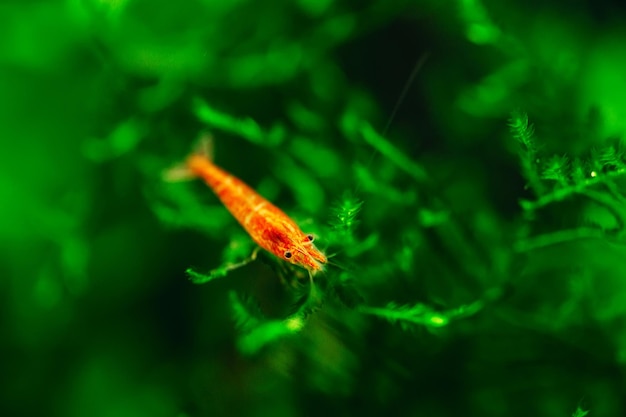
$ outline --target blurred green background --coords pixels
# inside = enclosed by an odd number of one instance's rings
[[[623,138],[626,132],[626,9],[620,1],[368,0],[364,1],[140,0],[7,1],[0,3],[0,269],[2,416],[39,416],[407,416],[614,416],[626,416],[626,192]],[[199,274],[246,257],[253,246],[242,230],[203,183],[165,184],[160,172],[183,158],[203,131],[215,135],[215,162],[248,183],[317,235],[317,246],[335,256],[312,290],[298,271],[267,255],[220,279],[196,286],[184,272],[190,267]]]

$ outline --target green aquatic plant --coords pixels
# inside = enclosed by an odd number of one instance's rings
[[[583,410],[580,406],[573,412],[572,417],[585,417],[588,413],[589,415],[589,410]]]
[[[266,146],[273,147],[280,145],[284,141],[286,133],[283,125],[277,123],[269,129],[263,129],[253,118],[239,118],[211,107],[203,100],[196,98],[194,104],[193,111],[200,121],[207,125],[210,129],[215,129],[237,135],[250,141],[256,144],[261,144]]]
[[[255,309],[250,299],[243,301],[233,290],[229,294],[230,304],[233,311],[233,317],[240,334],[238,335],[237,346],[240,352],[245,355],[251,355],[259,352],[262,348],[299,332],[304,325],[302,315],[297,313],[281,320],[271,320],[263,317],[257,309]]]
[[[360,215],[364,202],[351,191],[346,191],[330,208],[329,228],[324,229],[326,244],[334,251],[324,272],[309,280],[309,284],[303,284],[304,272],[269,255],[271,267],[283,284],[287,285],[296,300],[289,316],[281,321],[271,320],[255,326],[255,331],[248,331],[242,353],[250,354],[259,350],[250,347],[256,336],[262,341],[259,346],[269,344],[289,333],[285,327],[285,321],[291,323],[298,317],[299,327],[304,326],[306,317],[330,298],[338,301],[341,305],[367,315],[381,316],[392,322],[400,322],[403,329],[418,325],[433,327],[446,326],[451,320],[473,315],[482,308],[483,302],[479,301],[453,309],[439,312],[423,303],[417,303],[412,306],[399,306],[394,302],[388,302],[385,308],[370,307],[366,303],[355,277],[364,271],[364,267],[355,267],[357,258],[361,259],[374,250],[379,240],[379,234],[374,232],[363,238],[356,235],[357,226],[361,223]],[[193,283],[202,284],[224,277],[231,271],[246,266],[257,259],[258,250],[245,234],[240,234],[223,250],[223,264],[205,274],[190,268],[185,271]],[[367,123],[362,123],[361,131],[365,142],[373,146],[374,150],[390,161],[402,171],[421,184],[428,180],[424,169],[406,157],[387,140],[374,131]],[[421,224],[435,227],[450,220],[447,213],[435,221],[435,216],[423,208],[420,212]],[[238,125],[229,117],[221,115],[222,122],[219,127],[231,129]],[[241,315],[244,309],[231,292],[231,302],[236,313]],[[335,254],[348,260],[345,265],[334,259]],[[250,135],[237,129],[231,132]],[[206,122],[208,116],[198,115]],[[412,249],[406,248],[410,258]],[[208,106],[204,105],[206,114]]]
[[[538,171],[538,148],[534,134],[534,128],[529,122],[527,114],[519,110],[515,110],[511,115],[509,121],[509,126],[511,134],[518,143],[519,147],[518,153],[520,157],[522,172],[529,185],[536,193],[541,194],[543,191],[543,185],[541,181],[541,177]]]
[[[570,158],[566,155],[548,155],[539,151],[526,115],[517,111],[512,114],[510,123],[511,135],[523,145],[520,154],[525,176],[529,183],[533,183],[537,196],[537,200],[520,199],[520,204],[528,216],[533,217],[536,211],[556,203],[578,196],[606,209],[610,214],[615,225],[608,231],[622,235],[626,221],[626,211],[622,205],[626,199],[626,194],[616,182],[625,174],[623,154],[619,149],[619,145],[609,144],[602,148],[591,148],[587,154]],[[574,238],[589,236],[596,236],[597,232],[579,229],[559,234],[562,238],[555,238],[554,242],[561,242],[564,237],[569,235]],[[548,180],[555,184],[551,187],[547,187]],[[546,243],[553,239],[545,239]],[[530,163],[533,159],[536,163]]]
[[[381,317],[392,323],[399,323],[402,329],[408,330],[416,326],[437,327],[442,327],[448,325],[450,321],[457,318],[470,316],[478,312],[482,307],[482,302],[476,302],[470,305],[461,307],[448,311],[437,311],[430,307],[420,303],[413,305],[404,305],[400,306],[393,302],[389,302],[384,308],[366,307],[359,308],[361,312]]]
[[[207,273],[201,273],[190,267],[185,271],[191,281],[196,284],[204,284],[218,278],[225,277],[231,271],[243,267],[256,259],[258,251],[261,249],[255,246],[251,239],[246,235],[242,233],[235,233],[229,244],[223,251],[222,259],[224,263]]]
[[[59,2],[7,1],[0,6],[0,109],[3,146],[0,155],[0,260],[3,364],[2,415],[91,416],[295,416],[325,414],[342,416],[625,416],[626,318],[626,151],[626,112],[623,8],[612,2],[379,0],[340,2],[331,0],[219,1],[109,0],[70,0]],[[313,274],[259,248],[203,182],[163,183],[162,171],[182,160],[198,136],[208,132],[215,136],[215,164],[239,178],[294,219],[329,258],[323,271]]]
[[[364,202],[360,200],[351,192],[347,192],[331,207],[331,216],[330,225],[337,240],[342,241],[345,246],[352,244],[355,240],[354,233],[360,221],[358,215]]]

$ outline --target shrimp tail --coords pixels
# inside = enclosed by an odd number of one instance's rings
[[[193,157],[200,157],[208,159],[209,161],[213,161],[213,138],[208,132],[204,132],[195,145],[192,152],[188,156],[185,161],[177,163],[174,165],[166,169],[162,173],[162,179],[166,182],[176,182],[189,181],[197,178],[197,174],[190,169],[188,161]]]
[[[213,149],[213,136],[208,132],[203,132],[195,145],[193,150],[192,155],[200,156],[205,158],[212,162],[214,154]]]
[[[183,162],[172,166],[164,170],[161,175],[163,181],[171,183],[189,181],[194,179],[198,176],[190,170],[187,165]]]

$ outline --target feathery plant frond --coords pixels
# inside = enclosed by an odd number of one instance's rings
[[[592,153],[592,158],[598,161],[600,166],[602,170],[606,171],[610,171],[618,169],[621,169],[625,167],[624,159],[625,155],[624,150],[619,146],[610,145],[606,147]]]
[[[357,216],[361,209],[364,202],[360,200],[350,192],[345,192],[343,196],[332,208],[332,217],[330,224],[333,229],[340,234],[342,238],[346,238],[352,241],[354,238],[354,231],[360,222],[357,218]]]
[[[331,207],[332,216],[329,222],[331,227],[335,233],[328,239],[343,246],[345,253],[348,257],[355,257],[375,247],[378,242],[379,236],[377,233],[373,233],[363,239],[357,240],[354,233],[360,221],[357,217],[363,205],[363,201],[359,200],[352,192],[345,192],[342,198],[335,204]]]
[[[508,124],[512,136],[520,144],[518,153],[520,158],[523,174],[528,182],[528,184],[538,195],[542,194],[544,188],[538,171],[537,156],[537,146],[534,134],[534,128],[529,122],[527,114],[519,110],[511,112]]]
[[[334,278],[330,284],[330,291],[342,304],[351,309],[352,309],[362,304],[364,300],[362,295],[358,291],[355,286],[353,275],[347,271],[343,271]]]
[[[519,110],[514,110],[511,114],[509,121],[510,132],[515,139],[524,146],[527,151],[534,153],[537,151],[534,137],[534,129],[533,125],[529,123],[528,117],[526,113]]]
[[[586,173],[585,164],[581,158],[577,157],[573,159],[572,164],[571,175],[572,179],[575,184],[581,183],[587,177]]]
[[[230,214],[220,205],[207,205],[202,203],[197,197],[192,188],[181,184],[170,184],[166,183],[157,190],[146,190],[152,209],[161,222],[169,227],[190,229],[201,231],[209,236],[213,236],[219,234],[224,228],[224,224],[228,223]]]
[[[325,295],[321,288],[312,279],[308,286],[308,292],[301,297],[301,300],[293,306],[297,309],[289,316],[292,318],[299,317],[304,320],[317,311],[323,303]]]
[[[626,174],[626,165],[624,161],[624,152],[619,142],[599,148],[591,148],[586,154],[578,155],[570,159],[567,155],[539,155],[531,126],[526,115],[518,111],[513,113],[509,122],[512,136],[520,143],[520,157],[524,174],[529,183],[538,195],[536,201],[520,200],[520,204],[529,218],[533,218],[536,210],[577,195],[607,210],[613,217],[613,221],[609,221],[610,226],[581,227],[567,230],[553,231],[546,234],[523,239],[517,242],[514,246],[518,252],[524,252],[559,243],[589,237],[621,239],[626,223],[626,212],[623,207],[626,200],[625,190],[614,180],[618,177]],[[556,181],[557,185],[547,192],[542,181]],[[536,176],[540,159],[544,161],[540,166],[541,174]]]
[[[236,238],[231,241],[230,245],[225,248],[223,256],[225,261],[222,265],[206,274],[195,271],[191,268],[186,269],[186,273],[191,281],[196,284],[203,284],[218,278],[224,277],[232,270],[242,267],[255,260],[260,248],[256,247],[250,251],[250,249],[253,245],[251,241],[244,237],[238,239]],[[242,259],[242,254],[252,252],[249,256],[238,262],[235,262],[236,259]]]
[[[568,179],[568,167],[569,161],[566,155],[555,155],[549,158],[543,169],[542,176],[543,179],[552,180],[556,181],[561,185],[567,185]]]
[[[242,334],[237,341],[237,347],[240,352],[245,355],[252,355],[258,352],[264,347],[293,334],[300,330],[303,325],[298,321],[294,319],[285,321],[275,320],[264,322],[251,329],[249,333]]]
[[[572,417],[585,417],[589,412],[589,410],[583,410],[579,405],[572,415]]]
[[[445,223],[449,221],[451,215],[450,211],[446,210],[441,210],[437,211],[426,208],[421,208],[418,213],[418,217],[421,225],[426,228],[436,227]]]
[[[194,111],[197,117],[211,128],[218,129],[237,135],[255,144],[273,147],[282,143],[286,137],[286,130],[284,126],[280,124],[274,124],[269,130],[264,130],[256,121],[251,118],[239,118],[213,108],[202,99],[196,98],[194,102]]]
[[[225,276],[228,274],[228,269],[224,268],[217,268],[205,274],[196,271],[192,268],[187,268],[185,272],[190,280],[195,284],[203,284]]]
[[[283,339],[298,332],[303,328],[305,323],[304,319],[301,315],[295,314],[283,320],[264,320],[258,315],[251,313],[252,308],[239,298],[235,291],[230,291],[229,295],[229,299],[233,312],[233,317],[240,332],[236,345],[238,350],[245,355],[253,355],[260,351],[264,347]]]
[[[619,206],[625,200],[624,193],[614,182],[615,177],[625,174],[624,152],[619,144],[609,145],[602,148],[591,149],[586,156],[577,156],[571,159],[566,155],[539,156],[533,129],[529,122],[526,114],[516,110],[511,116],[509,123],[511,134],[520,144],[520,156],[523,172],[530,186],[534,189],[538,196],[536,201],[521,200],[520,205],[531,218],[535,210],[553,203],[564,200],[575,194],[579,194],[608,208],[614,214],[618,223],[622,224],[626,221]],[[556,181],[558,185],[547,192],[542,181]],[[592,190],[593,187],[602,183],[609,192]],[[546,161],[539,167],[539,159]]]
[[[363,307],[359,308],[360,312],[367,314],[375,315],[385,319],[392,323],[398,323],[405,330],[412,329],[415,325],[430,327],[442,327],[447,325],[451,320],[470,316],[476,313],[482,309],[484,304],[482,299],[468,305],[464,305],[455,309],[439,312],[424,304],[420,303],[413,305],[398,305],[393,302],[388,303],[385,308]]]
[[[420,303],[413,305],[406,305],[400,306],[393,302],[389,302],[385,308],[365,307],[361,307],[359,310],[364,313],[378,316],[387,320],[391,323],[399,323],[402,328],[406,330],[415,325],[421,325],[429,327],[442,327],[448,324],[449,320],[445,315],[438,313],[430,307]]]
[[[242,300],[240,298],[235,291],[229,291],[229,299],[233,313],[233,318],[238,328],[242,330],[246,330],[257,326],[261,321],[258,314],[253,314],[249,311],[251,310],[250,303]]]

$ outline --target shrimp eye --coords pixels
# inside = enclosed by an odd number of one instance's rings
[[[315,237],[311,234],[307,234],[307,236],[306,237],[309,242],[313,242],[314,238]]]
[[[284,256],[287,260],[288,259],[292,257],[292,253],[289,251],[285,251]]]

